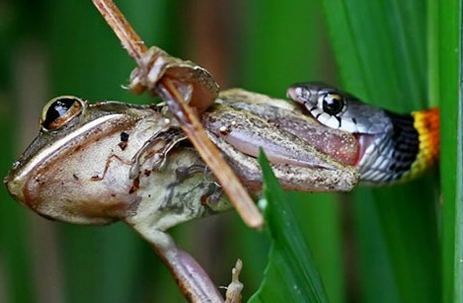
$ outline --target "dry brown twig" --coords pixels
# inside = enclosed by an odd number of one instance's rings
[[[213,173],[230,199],[233,205],[244,221],[249,226],[255,228],[260,228],[263,224],[263,217],[259,211],[246,190],[236,175],[228,164],[223,158],[221,154],[217,148],[208,137],[193,108],[186,103],[176,84],[176,79],[168,76],[164,76],[157,82],[155,91],[149,92],[159,94],[167,103],[174,116],[179,120],[183,130]],[[112,0],[92,0],[95,5],[121,42],[123,46],[140,68],[146,64],[145,56],[149,50],[113,2]],[[164,53],[160,49],[159,52]]]

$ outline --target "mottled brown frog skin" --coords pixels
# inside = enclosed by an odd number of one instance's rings
[[[121,219],[131,224],[163,230],[185,221],[228,209],[230,205],[197,153],[185,140],[179,127],[161,107],[111,102],[104,102],[90,105],[74,97],[64,97],[79,102],[81,109],[52,121],[43,121],[40,133],[12,168],[5,180],[9,191],[17,200],[45,217],[68,222],[84,224],[106,224]],[[223,93],[214,106],[201,117],[210,136],[249,189],[258,190],[261,186],[260,168],[255,158],[259,147],[263,148],[271,160],[275,173],[285,188],[307,191],[347,191],[356,186],[358,177],[356,170],[348,165],[358,149],[354,138],[341,132],[321,128],[304,116],[294,104],[241,90],[232,90]],[[331,140],[328,148],[323,144],[325,136]],[[44,123],[59,127],[50,130],[44,127]],[[44,120],[55,118],[44,113]],[[303,136],[295,135],[303,129]]]
[[[137,106],[114,102],[105,102],[92,105],[85,104],[82,113],[67,125],[55,131],[47,131],[42,129],[38,136],[14,165],[5,181],[9,191],[17,200],[45,217],[68,222],[86,224],[104,224],[120,219],[142,216],[152,216],[152,224],[161,229],[165,229],[180,222],[205,215],[207,213],[230,208],[224,198],[220,197],[209,207],[207,198],[218,190],[211,176],[204,176],[205,166],[195,151],[187,147],[177,148],[171,151],[164,165],[159,165],[159,158],[165,152],[170,140],[183,136],[177,127],[168,125],[166,118],[155,107]],[[132,177],[134,165],[138,165],[136,174]],[[154,141],[153,134],[158,134]]]

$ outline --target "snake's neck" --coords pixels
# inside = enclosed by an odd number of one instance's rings
[[[365,183],[370,183],[375,185],[396,183],[411,179],[421,174],[428,169],[433,166],[439,157],[439,111],[436,107],[435,109],[414,112],[406,115],[400,115],[386,111],[386,115],[390,120],[392,127],[379,134],[358,134],[358,138],[361,148],[359,160],[356,165],[361,175],[361,180]]]

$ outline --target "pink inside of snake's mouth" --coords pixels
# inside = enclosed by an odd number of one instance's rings
[[[371,144],[374,144],[375,139],[376,141],[376,136],[374,135],[363,134],[359,133],[355,133],[354,136],[356,137],[359,144],[359,151],[357,160],[355,164],[357,168],[361,162],[362,163],[363,158],[367,156],[366,151]]]

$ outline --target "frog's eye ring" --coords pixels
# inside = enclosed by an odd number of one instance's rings
[[[70,96],[61,96],[51,100],[44,106],[40,120],[40,124],[43,130],[48,131],[52,131],[57,130],[66,125],[72,120],[80,115],[85,107],[85,103],[80,99],[76,97]]]
[[[335,116],[342,112],[344,108],[345,104],[345,102],[343,96],[337,93],[333,93],[331,92],[323,95],[322,102],[323,111],[328,114],[334,116]]]

